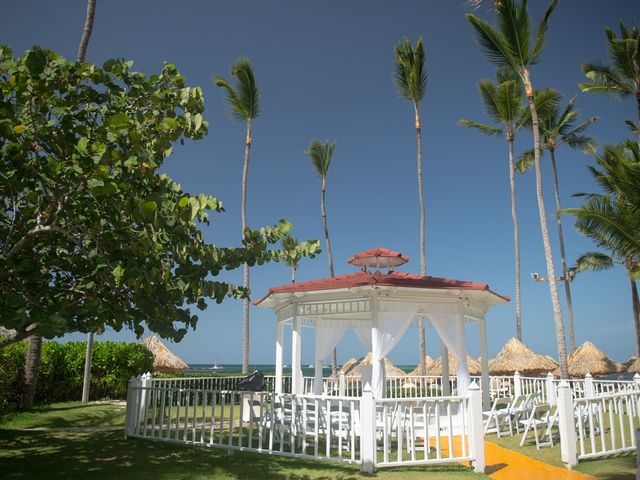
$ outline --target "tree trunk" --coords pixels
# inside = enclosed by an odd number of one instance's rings
[[[544,248],[547,271],[555,326],[558,355],[561,378],[568,378],[568,372],[565,333],[557,287],[547,220],[546,211],[543,194],[542,175],[540,161],[540,144],[539,123],[538,116],[534,100],[534,91],[529,77],[529,73],[526,68],[522,68],[521,73],[525,88],[528,102],[531,114],[533,135],[534,139],[534,162],[536,178],[536,190],[541,230]]]
[[[516,307],[516,331],[518,340],[522,341],[521,301],[520,247],[519,236],[519,227],[516,204],[515,175],[514,155],[513,146],[513,137],[508,138],[509,146],[509,174],[511,197],[511,209],[514,231],[514,248],[515,270],[515,285]]]
[[[323,224],[326,248],[327,248],[327,255],[329,266],[330,278],[335,277],[333,259],[329,234],[325,202],[326,186],[326,176],[322,175],[321,202],[321,212]],[[334,376],[337,372],[337,351],[335,347],[331,354],[331,371]]]
[[[637,119],[636,130],[637,139],[638,147],[640,147],[640,91],[639,89],[636,93],[637,111],[637,115],[638,115]]]
[[[96,0],[88,0],[87,6],[85,23],[77,54],[77,62],[81,63],[85,62],[87,48],[93,28],[95,13]],[[87,334],[87,346],[85,355],[85,359],[82,394],[82,402],[85,403],[89,402],[92,359],[94,335],[93,331]]]
[[[95,12],[96,0],[88,0],[87,5],[86,18],[84,27],[77,55],[77,61],[80,63],[85,62],[86,52],[93,27]]]
[[[421,276],[427,276],[425,236],[425,212],[423,186],[422,163],[422,142],[420,112],[417,103],[414,103],[416,136],[417,146],[417,169],[418,191],[420,214],[420,229],[419,242],[421,265]],[[424,376],[426,373],[426,344],[424,319],[420,318],[418,322],[419,352],[419,364]]]
[[[39,372],[39,368],[41,356],[42,337],[38,335],[31,335],[28,340],[28,346],[25,370],[25,381],[21,406],[22,410],[29,410],[32,408]]]
[[[294,266],[292,266],[292,282],[293,284],[296,283],[296,272],[297,268]]]
[[[552,168],[554,186],[554,190],[556,206],[556,220],[558,233],[560,253],[561,257],[562,275],[567,302],[569,331],[570,353],[576,349],[575,341],[574,326],[573,309],[570,285],[571,280],[568,276],[563,232],[561,222],[561,208],[559,190],[559,184],[557,170],[557,165],[555,157],[555,149],[551,148],[550,153]]]
[[[247,227],[246,209],[247,201],[247,182],[250,156],[250,152],[252,140],[252,121],[249,117],[247,120],[246,134],[245,151],[242,176],[242,197],[241,212],[242,238],[244,238],[244,233]],[[250,300],[246,297],[243,301],[243,332],[242,355],[242,373],[247,374],[249,370],[250,329],[250,321],[249,314]],[[250,284],[249,277],[249,264],[243,263],[243,284],[244,288],[248,289]]]
[[[639,300],[637,287],[635,281],[630,277],[631,288],[632,294],[632,302],[633,316],[636,333],[636,356],[640,357],[640,300]],[[631,273],[629,271],[629,276]]]

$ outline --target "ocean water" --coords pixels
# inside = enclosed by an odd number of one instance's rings
[[[218,364],[223,368],[218,370],[211,370],[212,364],[189,364],[189,368],[184,373],[194,374],[211,375],[212,373],[224,375],[242,375],[242,364]],[[275,375],[275,364],[249,364],[249,371],[260,370],[266,375]],[[314,376],[314,368],[310,368],[308,364],[303,364],[302,368],[303,376]],[[397,367],[408,373],[415,369],[416,365],[398,365]],[[326,366],[323,370],[324,376],[329,376],[331,372],[330,366]],[[284,366],[284,374],[290,374],[291,370],[290,365]]]

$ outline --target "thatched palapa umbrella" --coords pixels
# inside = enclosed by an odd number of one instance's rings
[[[410,371],[409,376],[422,376],[426,375],[422,372],[421,366],[419,363],[416,368],[411,372]],[[427,371],[431,365],[434,361],[428,354],[425,358],[425,364]]]
[[[583,377],[588,373],[594,376],[604,376],[622,371],[624,367],[619,363],[611,359],[594,345],[591,341],[586,341],[579,347],[575,351],[571,353],[568,359],[568,372],[570,377]]]
[[[550,357],[537,354],[516,338],[511,338],[505,345],[495,358],[489,360],[489,373],[492,375],[513,375],[516,371],[525,376],[543,376],[557,368],[558,364]]]
[[[625,367],[624,368],[628,370],[637,360],[638,358],[637,356],[633,355],[626,361],[621,364]],[[640,368],[640,363],[639,366]]]
[[[640,373],[640,358],[636,357],[632,357],[629,361],[625,362],[626,367],[626,371],[633,374]],[[628,362],[631,361],[631,363]]]
[[[340,369],[344,373],[346,377],[361,377],[361,373],[360,366],[367,366],[372,364],[372,354],[370,351],[367,355],[358,359],[352,358],[346,361]],[[385,368],[385,373],[386,377],[406,376],[407,373],[395,366],[385,357],[383,361]]]
[[[147,338],[141,343],[153,354],[153,364],[154,372],[165,373],[175,373],[187,369],[188,365],[168,349],[157,336],[154,335]]]
[[[427,367],[426,374],[428,376],[442,376],[443,374],[442,357],[440,357],[432,362],[430,366]],[[481,375],[481,364],[475,359],[468,354],[467,355],[467,361],[469,373],[471,375]],[[450,351],[448,357],[449,371],[449,375],[453,376],[457,375],[457,363],[455,358]]]

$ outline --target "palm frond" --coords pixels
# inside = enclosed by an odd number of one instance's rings
[[[596,142],[594,138],[586,135],[577,135],[571,134],[566,136],[562,139],[565,144],[571,148],[574,149],[580,150],[586,153],[593,153],[596,148]]]
[[[557,4],[558,0],[552,0],[548,6],[539,25],[534,48],[533,53],[532,51],[530,62],[536,62],[542,50],[544,43],[544,38],[548,25],[549,18],[551,14],[555,8]]]
[[[534,149],[529,149],[524,152],[519,156],[517,162],[516,160],[515,168],[518,172],[523,174],[527,172],[533,165],[534,161]]]
[[[607,254],[599,252],[587,252],[576,259],[576,266],[578,271],[583,271],[588,270],[599,271],[612,268],[614,263],[613,258]]]
[[[525,66],[529,63],[530,55],[530,21],[527,9],[526,0],[522,0],[519,6],[512,0],[505,0],[496,6],[496,12],[498,24],[498,28],[504,37],[512,58],[517,59],[517,65],[521,66]]]
[[[221,76],[214,76],[213,80],[216,86],[222,87],[226,90],[228,107],[235,118],[241,121],[249,119],[253,119],[259,116],[260,110],[259,104],[260,98],[260,91],[255,79],[254,73],[249,60],[245,58],[240,58],[230,69],[231,75],[235,76],[237,80],[237,86],[234,88],[228,80]]]
[[[326,178],[328,173],[336,143],[335,140],[333,143],[329,143],[329,141],[321,142],[313,140],[309,148],[304,153],[309,156],[310,160],[316,171],[321,178]]]
[[[489,125],[484,124],[477,122],[464,119],[460,119],[458,123],[462,126],[475,129],[486,135],[500,135],[504,132],[500,128]]]
[[[634,93],[633,86],[626,83],[624,79],[615,71],[611,67],[598,63],[588,63],[581,66],[581,69],[589,81],[578,84],[580,89],[584,92],[608,94],[623,99]]]
[[[466,17],[475,29],[478,41],[485,54],[490,62],[499,67],[510,67],[514,69],[518,69],[518,62],[512,56],[506,40],[501,32],[487,23],[483,21],[473,14],[466,14]]]
[[[509,125],[513,125],[522,115],[522,111],[525,110],[523,102],[523,96],[519,81],[511,80],[506,80],[499,84],[496,93],[496,105],[502,122]]]
[[[497,103],[496,94],[496,85],[490,80],[480,80],[477,85],[485,110],[491,119],[496,122],[502,122],[502,120]]]

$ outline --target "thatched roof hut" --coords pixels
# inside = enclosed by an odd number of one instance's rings
[[[154,335],[147,338],[141,343],[153,354],[153,364],[154,372],[163,373],[175,373],[187,369],[188,365],[169,350],[157,336]]]
[[[632,357],[629,361],[625,362],[626,367],[626,371],[633,374],[640,373],[640,358],[636,357]],[[632,360],[633,360],[631,363],[627,363]]]
[[[603,376],[622,371],[624,367],[619,363],[611,359],[594,345],[591,341],[586,341],[573,352],[569,355],[568,362],[568,372],[570,377],[583,377],[588,373],[594,376]],[[558,371],[553,373],[559,373]]]
[[[627,369],[633,364],[637,361],[638,357],[634,355],[633,355],[626,361],[622,363],[622,364],[626,370]]]
[[[442,357],[439,357],[428,366],[426,374],[428,376],[442,376],[443,374]],[[468,354],[467,355],[467,362],[470,375],[481,375],[481,364],[475,359]],[[450,351],[448,355],[449,371],[449,375],[453,376],[457,375],[457,363],[455,358]]]
[[[344,372],[346,377],[361,377],[360,366],[367,366],[372,364],[372,354],[370,351],[367,355],[358,359],[352,358],[346,361],[339,370]],[[406,372],[395,366],[385,357],[383,361],[385,368],[385,373],[386,377],[407,376]]]
[[[423,376],[422,369],[420,364],[418,364],[416,368],[408,374],[410,375],[408,376]],[[428,370],[434,360],[428,355],[425,358],[425,365],[427,370]]]
[[[517,371],[524,376],[542,376],[549,372],[553,371],[557,368],[558,364],[550,357],[537,354],[516,338],[511,338],[505,345],[495,358],[489,360],[489,371],[491,375],[512,375]]]

